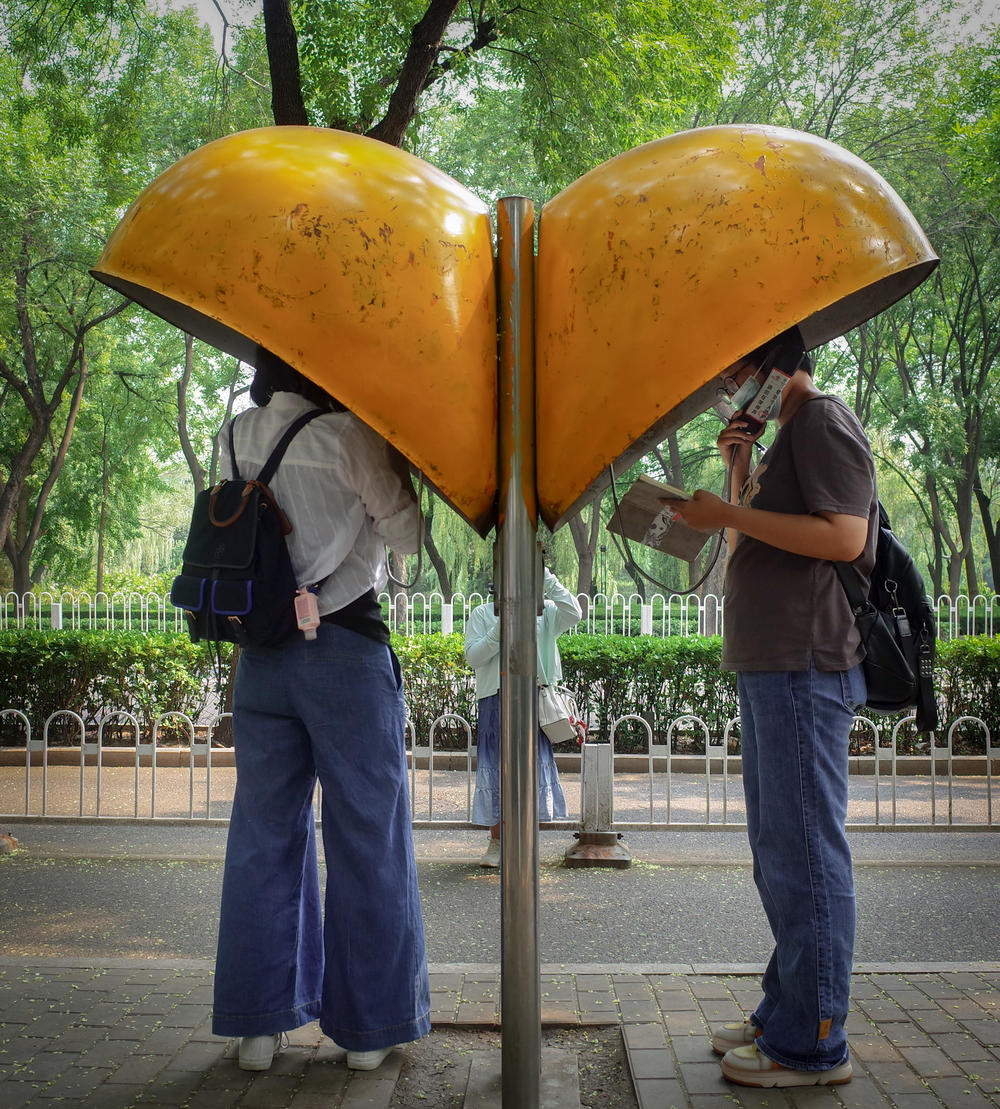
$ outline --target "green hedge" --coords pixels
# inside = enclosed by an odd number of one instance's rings
[[[0,707],[23,710],[31,722],[33,738],[41,739],[45,720],[59,709],[70,709],[91,724],[101,712],[118,710],[132,713],[141,722],[146,739],[158,714],[177,710],[194,718],[202,710],[214,685],[213,663],[206,648],[192,644],[186,636],[135,632],[26,631],[0,632]],[[49,730],[49,742],[55,745],[79,743],[79,729],[75,722],[60,716]],[[0,722],[0,745],[21,745],[25,737],[22,725],[12,718]],[[162,728],[158,742],[181,741],[186,733],[175,727]],[[135,734],[132,728],[117,728],[122,737]],[[108,733],[104,741],[113,744],[117,740]]]
[[[685,715],[696,715],[706,723],[713,737],[722,735],[727,721],[739,714],[735,675],[720,671],[721,645],[720,637],[673,637],[669,638],[575,635],[562,637],[559,644],[565,685],[574,691],[581,714],[592,723],[590,738],[597,741],[608,740],[612,721],[627,714],[640,716],[650,725],[655,743],[665,743],[670,721]],[[620,726],[615,737],[618,750],[646,750],[648,732],[644,726],[636,722]],[[705,750],[702,730],[674,730],[673,743],[676,752],[688,748]]]
[[[175,709],[196,718],[215,688],[210,651],[180,635],[152,635],[135,632],[55,632],[17,631],[0,633],[0,708],[19,708],[28,715],[37,738],[47,716],[68,707],[91,723],[101,712],[116,709],[132,712],[147,730],[158,714]],[[720,740],[727,722],[738,716],[735,674],[720,672],[721,639],[713,637],[633,637],[574,634],[560,638],[565,684],[575,693],[581,713],[593,722],[591,740],[607,741],[612,721],[627,714],[641,716],[651,727],[655,742],[664,743],[671,720],[690,714],[705,721],[714,743]],[[432,722],[443,714],[455,714],[475,725],[476,706],[473,676],[464,661],[462,635],[392,636],[403,667],[409,713],[420,743],[427,743]],[[938,644],[937,686],[942,707],[941,744],[946,727],[961,714],[985,720],[992,736],[1000,735],[1000,639],[968,637]],[[646,750],[646,728],[634,723],[620,727],[615,744],[621,751]],[[704,752],[703,730],[689,727],[675,730],[671,744],[675,752]],[[955,753],[983,753],[984,742],[980,726],[958,726]],[[435,748],[464,750],[467,732],[458,724],[438,727]],[[0,744],[20,745],[24,729],[12,719],[0,721]],[[902,754],[926,751],[928,741],[906,729],[897,748]],[[50,743],[76,743],[78,734],[69,723],[50,730]],[[872,749],[870,732],[860,728],[853,747],[856,754]],[[161,741],[182,740],[182,733],[162,732]],[[887,740],[886,718],[876,718]],[[738,751],[738,730],[730,750]]]
[[[432,724],[439,717],[446,714],[458,715],[475,727],[476,705],[474,678],[464,659],[464,637],[460,634],[442,635],[434,634],[406,637],[393,633],[392,644],[399,658],[404,677],[404,691],[409,715],[420,744],[427,744]],[[466,730],[460,724],[452,723],[438,728],[435,733],[435,749],[465,750],[468,740]]]
[[[984,636],[971,636],[938,643],[935,676],[935,685],[941,708],[941,733],[937,743],[944,745],[946,728],[961,716],[974,716],[984,721],[988,727],[994,745],[1000,745],[1000,639]],[[984,753],[984,740],[980,726],[959,724],[952,739],[957,753]]]

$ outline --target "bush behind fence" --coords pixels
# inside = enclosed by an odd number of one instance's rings
[[[38,727],[55,712],[72,708],[92,730],[115,711],[134,714],[147,739],[158,716],[177,711],[193,718],[213,719],[222,707],[213,654],[206,645],[192,645],[185,635],[132,632],[59,632],[32,630],[0,633],[0,708],[19,709]],[[577,634],[560,639],[565,684],[574,692],[582,716],[588,721],[591,741],[607,741],[613,721],[633,714],[647,721],[656,743],[665,743],[671,726],[675,752],[704,753],[704,732],[699,725],[688,730],[674,722],[688,714],[701,719],[718,744],[728,721],[739,716],[735,675],[720,671],[721,638],[680,636],[669,638]],[[435,720],[448,713],[474,723],[476,716],[474,678],[464,659],[462,635],[392,635],[403,668],[408,710],[415,734],[425,741]],[[936,677],[942,733],[961,716],[980,718],[994,737],[1000,732],[1000,641],[989,637],[967,637],[939,644]],[[620,751],[646,751],[647,730],[637,723],[619,725],[615,743]],[[441,750],[465,749],[467,738],[464,726],[446,723],[436,728],[435,745]],[[954,753],[978,753],[982,748],[981,728],[971,728],[967,737],[961,724],[954,735]],[[79,725],[54,720],[48,739],[54,745],[78,743]],[[13,717],[0,720],[0,745],[21,746],[25,731]],[[897,747],[900,754],[924,754],[929,741],[906,728]],[[167,724],[160,727],[160,744],[187,742],[187,730]],[[855,736],[853,754],[872,752],[875,732],[864,727]],[[121,729],[118,740],[112,728],[108,742],[129,743],[129,729]],[[224,646],[221,655],[227,671],[232,652]],[[879,729],[885,733],[887,720],[876,718]],[[738,734],[730,750],[738,752]]]

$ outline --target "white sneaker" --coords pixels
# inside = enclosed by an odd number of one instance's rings
[[[491,837],[486,851],[480,861],[480,866],[490,868],[499,868],[501,863],[501,842],[499,838]]]
[[[761,1031],[753,1022],[748,1019],[741,1022],[727,1023],[714,1030],[711,1039],[711,1044],[713,1051],[720,1055],[725,1055],[731,1049],[753,1043]]]
[[[369,1051],[348,1051],[346,1060],[348,1068],[356,1070],[364,1070],[368,1071],[377,1069],[394,1049],[396,1045]]]
[[[253,1071],[262,1071],[270,1068],[274,1055],[284,1050],[288,1045],[287,1034],[283,1032],[278,1034],[247,1037],[241,1038],[239,1045],[239,1065],[241,1069]]]

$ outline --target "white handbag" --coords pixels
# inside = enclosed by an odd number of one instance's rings
[[[570,692],[564,688],[552,685],[541,685],[538,690],[538,710],[539,724],[548,739],[553,743],[578,738],[578,731],[575,723],[577,716],[577,708]]]

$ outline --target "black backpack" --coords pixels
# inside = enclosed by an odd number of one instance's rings
[[[868,690],[867,707],[879,714],[892,714],[910,709],[916,709],[915,727],[922,732],[937,730],[938,716],[933,684],[936,638],[935,614],[916,565],[894,533],[884,507],[879,502],[879,526],[875,561],[869,593],[865,595],[859,575],[850,563],[834,563],[848,598],[867,653],[863,663]]]
[[[198,494],[195,501],[181,572],[174,580],[170,595],[171,602],[186,613],[191,641],[233,642],[243,646],[275,647],[286,641],[298,630],[294,602],[297,586],[285,539],[292,526],[267,486],[292,439],[304,425],[324,412],[318,408],[299,416],[283,434],[255,480],[243,480],[238,471],[233,440],[234,419],[229,426],[229,447],[234,477]]]

